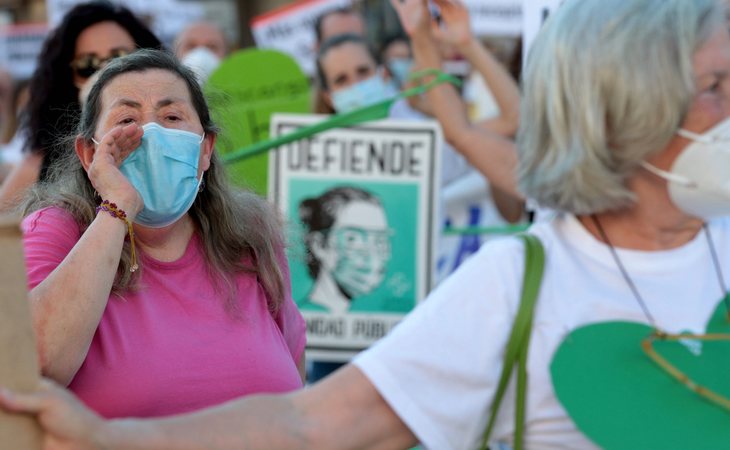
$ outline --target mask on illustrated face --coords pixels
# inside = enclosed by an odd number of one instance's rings
[[[381,101],[386,100],[394,90],[386,84],[380,74],[377,74],[372,77],[335,92],[332,95],[333,107],[337,113],[346,113],[358,109],[372,105]]]
[[[657,168],[646,162],[642,162],[642,167],[667,180],[670,197],[673,203],[684,212],[703,219],[730,215],[730,117],[703,134],[698,134],[685,130],[679,130],[677,134],[692,141],[677,158],[668,172]]]
[[[393,58],[388,64],[389,71],[392,75],[395,82],[401,88],[407,81],[411,71],[413,64],[413,60],[409,58]]]
[[[195,48],[186,54],[181,60],[183,64],[191,69],[195,74],[198,81],[201,86],[205,84],[207,80],[210,76],[220,64],[221,61],[219,57],[206,47],[201,46]]]
[[[386,264],[390,257],[390,244],[388,231],[371,231],[353,227],[341,228],[335,232],[336,247],[338,254],[338,259],[332,274],[336,282],[349,298],[353,298],[371,293],[381,284],[385,276]]]
[[[192,205],[197,195],[200,183],[197,177],[199,159],[201,150],[200,145],[205,137],[187,131],[165,128],[155,123],[147,123],[142,127],[144,131],[140,145],[121,163],[120,170],[140,194],[144,202],[144,209],[135,217],[135,223],[154,228],[164,227],[173,223],[184,215]]]

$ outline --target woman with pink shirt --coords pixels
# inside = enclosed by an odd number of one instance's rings
[[[253,393],[290,391],[301,387],[306,325],[292,300],[280,222],[272,207],[254,194],[232,191],[214,149],[218,132],[195,77],[168,53],[145,50],[114,60],[101,73],[84,106],[73,153],[54,170],[49,181],[36,187],[25,206],[24,239],[33,316],[43,374],[68,387],[104,417],[153,417],[194,410]]]

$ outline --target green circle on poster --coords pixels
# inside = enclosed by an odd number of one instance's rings
[[[727,448],[730,441],[730,412],[698,395],[659,367],[641,348],[641,341],[652,333],[652,328],[644,324],[617,321],[592,324],[578,328],[566,337],[554,355],[551,367],[553,385],[558,398],[580,430],[601,447],[607,449],[704,449]],[[656,352],[695,382],[708,388],[726,398],[730,398],[730,357],[730,341],[703,341],[689,337],[678,342],[668,341],[656,341],[653,346]],[[725,306],[722,302],[716,310],[706,328],[707,333],[730,333],[730,327]]]
[[[222,131],[218,139],[217,148],[220,155],[229,154],[255,143],[269,138],[269,122],[272,113],[309,113],[311,95],[310,84],[308,79],[294,59],[283,53],[271,50],[248,49],[233,53],[219,66],[209,79],[205,87],[205,92],[213,114],[214,121],[221,127]],[[267,193],[268,167],[268,154],[264,154],[228,164],[228,172],[233,183],[241,187],[249,188],[262,195]]]

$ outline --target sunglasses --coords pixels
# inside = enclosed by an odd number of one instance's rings
[[[87,79],[113,59],[128,55],[132,52],[123,48],[111,49],[109,56],[105,58],[101,58],[95,54],[87,54],[80,57],[71,62],[70,65],[76,75],[82,78]]]

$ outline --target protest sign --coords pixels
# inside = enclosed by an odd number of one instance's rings
[[[208,80],[205,91],[213,113],[214,119],[222,128],[216,148],[220,154],[224,155],[268,138],[270,115],[275,112],[305,113],[309,111],[311,98],[309,81],[297,64],[291,57],[278,51],[250,49],[234,53],[224,60]],[[252,189],[261,194],[266,193],[268,154],[262,154],[227,166],[231,179],[235,184]]]
[[[435,121],[409,122],[388,120],[332,130],[280,147],[270,157],[269,196],[281,210],[290,226],[289,253],[293,296],[307,322],[308,355],[319,360],[345,360],[383,336],[426,295],[431,286],[435,255],[434,244],[437,232],[437,204],[441,131]],[[272,134],[280,135],[323,119],[319,116],[275,115],[272,120]]]
[[[307,0],[299,1],[256,17],[251,22],[251,31],[258,48],[274,49],[288,54],[296,60],[304,72],[311,76],[316,72],[315,67],[316,54],[315,49],[316,40],[314,26],[316,19],[325,12],[339,8],[347,7],[352,4],[352,0]]]
[[[39,381],[39,368],[27,297],[26,274],[21,242],[21,236],[17,221],[7,217],[0,217],[0,253],[4,257],[0,261],[0,284],[2,291],[0,298],[0,386],[19,391],[28,391],[36,388]],[[41,448],[41,433],[33,417],[7,414],[0,409],[0,448],[31,450]]]
[[[528,54],[530,47],[542,25],[547,18],[553,11],[559,7],[563,0],[523,0],[523,67],[526,63]]]
[[[21,25],[8,25],[0,27],[0,65],[11,73],[14,79],[25,79],[30,78],[37,65],[37,60],[48,32],[48,27],[44,24],[23,24]]]
[[[516,37],[521,34],[523,25],[522,8],[522,0],[464,0],[464,4],[468,8],[473,32],[477,36],[495,36]]]

